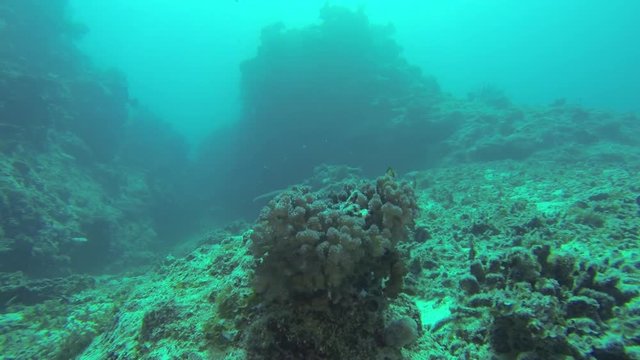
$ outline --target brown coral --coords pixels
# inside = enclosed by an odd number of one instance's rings
[[[295,302],[315,302],[348,305],[361,300],[369,294],[383,294],[388,297],[394,297],[400,291],[405,270],[397,244],[407,238],[408,232],[413,228],[417,207],[413,190],[408,184],[398,182],[390,176],[383,176],[372,182],[349,183],[339,192],[311,192],[308,188],[296,187],[280,195],[264,208],[251,236],[251,249],[257,260],[255,276],[255,290],[268,301]]]

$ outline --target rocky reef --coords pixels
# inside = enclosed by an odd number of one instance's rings
[[[559,100],[547,106],[521,107],[493,88],[483,88],[462,99],[445,94],[433,80],[405,61],[389,27],[371,24],[363,12],[328,6],[322,11],[320,24],[293,30],[277,24],[264,30],[258,55],[242,64],[245,111],[237,126],[213,133],[191,162],[186,142],[170,126],[130,98],[124,77],[114,71],[98,71],[73,45],[84,29],[66,16],[66,1],[6,0],[0,6],[0,232],[0,348],[7,359],[417,359],[540,359],[619,360],[640,359],[640,269],[638,200],[640,193],[640,127],[637,116],[589,109]],[[213,205],[231,214],[249,214],[256,222],[235,222],[208,231],[187,244],[183,233]],[[159,248],[181,241],[185,255],[170,255]]]
[[[406,114],[414,121],[441,96],[439,87],[433,78],[422,75],[420,69],[409,64],[401,55],[401,48],[393,38],[393,27],[370,23],[365,13],[335,6],[326,6],[320,11],[320,24],[292,30],[279,23],[263,29],[257,55],[241,64],[243,115],[237,127],[211,136],[209,153],[218,153],[224,149],[231,156],[222,163],[214,160],[215,165],[220,163],[217,181],[228,183],[226,195],[234,194],[236,204],[255,213],[261,208],[250,202],[253,197],[300,182],[311,176],[314,168],[324,163],[357,165],[372,177],[383,172],[390,164],[403,172],[416,158],[408,156],[413,152],[425,153],[430,144],[397,121]],[[448,131],[446,126],[424,134],[433,138]],[[248,186],[256,193],[244,202],[241,195]],[[233,137],[236,141],[230,145],[224,140]],[[206,152],[201,156],[214,158]],[[392,131],[396,136],[387,136]]]
[[[626,354],[624,332],[611,331],[611,325],[622,319],[615,319],[610,325],[606,324],[615,317],[614,312],[634,311],[635,306],[628,303],[640,294],[639,288],[624,282],[623,278],[605,265],[579,258],[565,251],[551,253],[549,245],[535,246],[531,251],[516,247],[499,258],[492,258],[471,263],[471,275],[460,280],[461,286],[470,297],[457,311],[458,316],[478,316],[485,307],[490,325],[483,336],[488,339],[492,349],[498,354],[507,354],[521,358],[550,358],[562,356],[571,356],[578,359],[630,359],[631,355]],[[633,321],[623,321],[622,327],[633,327]],[[481,336],[476,333],[469,336]]]
[[[321,302],[347,305],[356,300],[365,300],[369,293],[396,297],[402,285],[404,269],[398,247],[400,242],[407,238],[412,229],[417,210],[414,193],[407,183],[398,184],[391,176],[384,176],[372,183],[346,185],[341,192],[320,195],[303,188],[295,188],[277,196],[262,212],[251,238],[253,255],[259,260],[256,270],[256,291],[270,301],[296,302],[299,297],[304,302],[316,299]],[[388,279],[383,287],[382,283],[384,278]]]
[[[97,272],[147,263],[154,256],[150,250],[171,232],[170,212],[181,213],[180,203],[171,196],[180,186],[177,180],[188,162],[185,141],[175,131],[143,109],[132,105],[124,76],[115,71],[99,71],[77,50],[74,41],[82,35],[84,27],[71,21],[67,13],[67,1],[46,2],[9,0],[0,4],[0,40],[3,44],[0,57],[0,271],[7,272],[21,271],[30,276],[45,277],[67,275],[73,272]],[[174,207],[164,207],[165,213],[150,211],[170,202]],[[141,157],[156,159],[142,162]]]
[[[264,202],[253,202],[253,198],[310,178],[315,167],[324,164],[345,164],[361,168],[365,176],[375,177],[391,165],[400,173],[426,167],[506,160],[546,159],[556,161],[574,161],[578,158],[609,162],[626,160],[637,155],[640,142],[633,134],[640,132],[637,114],[619,114],[585,108],[560,99],[546,106],[526,107],[513,104],[503,92],[490,86],[473,91],[465,98],[456,98],[441,90],[435,79],[407,62],[393,35],[393,27],[371,23],[363,11],[352,11],[338,6],[326,6],[321,11],[319,24],[298,28],[288,28],[283,24],[275,24],[263,30],[257,54],[242,64],[243,115],[236,126],[213,132],[200,154],[202,175],[210,168],[206,183],[225,188],[224,193],[211,194],[212,198],[234,205],[236,212],[249,218],[259,211]],[[222,152],[229,154],[223,158],[215,157]]]
[[[346,183],[341,191],[325,193],[314,193],[305,188],[295,188],[279,195],[264,208],[250,236],[250,247],[256,260],[254,288],[257,299],[264,307],[251,330],[247,344],[253,358],[333,358],[346,356],[356,359],[372,358],[384,344],[376,344],[376,336],[382,338],[381,332],[384,328],[384,313],[390,299],[395,299],[400,294],[406,269],[401,250],[402,244],[411,238],[417,207],[413,191],[408,183],[400,183],[388,175],[371,182]],[[419,318],[392,319],[391,328],[406,329],[418,334]],[[396,330],[388,330],[386,345],[403,345],[406,339],[393,339]]]

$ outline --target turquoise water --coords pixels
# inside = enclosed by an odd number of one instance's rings
[[[534,105],[547,104],[560,98],[586,106],[621,111],[638,111],[640,102],[640,47],[633,40],[640,35],[640,4],[633,1],[617,0],[604,2],[592,0],[543,1],[465,0],[431,0],[427,1],[331,1],[327,3],[364,8],[373,23],[393,23],[396,30],[396,38],[409,62],[436,76],[444,90],[459,96],[488,85],[502,90],[517,103]],[[220,1],[188,0],[177,4],[171,1],[77,0],[71,2],[76,18],[91,29],[80,45],[98,64],[106,67],[115,66],[126,73],[133,94],[194,140],[201,139],[205,131],[237,118],[239,111],[239,63],[255,54],[261,28],[277,21],[291,28],[317,23],[318,12],[326,1]]]
[[[0,360],[44,359],[405,360],[505,359],[640,360],[640,99],[639,4],[620,1],[440,1],[356,2],[286,1],[0,0]]]

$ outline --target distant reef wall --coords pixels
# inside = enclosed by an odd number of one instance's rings
[[[58,276],[73,272],[97,272],[145,263],[154,256],[152,251],[180,230],[185,215],[183,199],[178,197],[182,187],[183,175],[188,163],[186,142],[172,128],[141,107],[132,106],[125,77],[116,71],[98,71],[74,44],[87,28],[68,19],[66,0],[5,0],[0,3],[0,140],[0,272],[20,271],[32,276]]]
[[[212,198],[243,214],[255,214],[264,203],[254,199],[310,177],[315,167],[324,164],[342,164],[362,168],[366,176],[377,176],[390,166],[400,173],[432,166],[444,166],[462,163],[536,158],[557,161],[616,161],[638,154],[639,121],[635,114],[616,114],[586,109],[558,100],[548,106],[527,108],[515,105],[498,89],[488,86],[473,91],[465,98],[455,98],[442,91],[435,80],[407,62],[403,57],[400,45],[394,41],[392,25],[371,24],[365,13],[327,5],[320,11],[320,23],[292,30],[279,23],[264,28],[257,54],[241,64],[244,114],[237,125],[214,132],[200,150],[199,173],[212,190]]]
[[[248,194],[251,198],[302,180],[311,175],[313,168],[323,163],[352,165],[365,168],[368,174],[382,174],[388,166],[406,169],[423,165],[434,141],[447,135],[451,129],[423,121],[442,95],[434,78],[422,75],[420,69],[407,63],[401,55],[401,47],[393,40],[393,26],[371,24],[364,12],[326,5],[320,12],[320,24],[298,29],[288,29],[282,24],[274,24],[263,29],[257,55],[241,64],[242,82],[243,115],[237,127],[212,136],[201,156],[208,160],[225,151],[234,158],[215,163],[222,181],[233,183],[227,193],[235,194],[236,205],[251,207],[239,194]],[[418,134],[409,124],[416,124],[428,128]],[[220,139],[236,138],[230,147]]]

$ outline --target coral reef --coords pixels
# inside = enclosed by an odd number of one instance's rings
[[[437,137],[448,130],[427,126],[429,130],[418,133],[410,130],[405,124],[422,122],[429,108],[442,96],[434,79],[422,75],[419,69],[407,63],[401,55],[401,48],[393,38],[393,26],[371,24],[365,13],[337,6],[325,6],[321,11],[319,24],[298,29],[289,29],[280,23],[263,29],[257,56],[242,63],[243,116],[237,127],[211,137],[211,154],[202,154],[221,169],[211,181],[225,184],[225,194],[220,194],[224,202],[239,204],[252,211],[243,215],[250,216],[261,208],[238,202],[250,187],[254,192],[249,200],[259,195],[297,183],[310,176],[314,168],[322,163],[351,165],[365,168],[367,177],[382,173],[390,165],[403,170],[417,159],[411,154],[426,153],[430,145],[429,137]],[[230,159],[215,160],[214,155],[220,151],[231,154],[232,166],[226,164]],[[231,137],[236,140],[230,144],[225,140]]]
[[[398,348],[408,345],[414,342],[419,337],[418,325],[416,321],[409,317],[401,317],[389,322],[385,328],[383,336],[385,345]]]
[[[562,101],[531,108],[516,106],[499,89],[483,88],[460,100],[440,92],[436,84],[402,59],[390,27],[371,24],[362,12],[326,6],[319,24],[300,29],[266,28],[257,56],[242,64],[245,113],[241,122],[212,137],[191,164],[184,139],[165,123],[129,98],[126,81],[119,73],[98,71],[76,50],[73,41],[83,30],[66,16],[66,1],[7,0],[0,3],[0,325],[2,356],[13,359],[418,359],[544,359],[613,360],[640,359],[640,266],[638,206],[640,159],[637,116],[585,109]],[[251,216],[269,200],[254,226],[238,223],[183,243],[170,257],[154,249],[181,240],[202,216],[241,209]],[[406,174],[400,182],[392,171],[374,181],[362,180],[363,174],[380,173],[391,164],[401,171],[438,164],[443,166]],[[122,271],[151,261],[146,271]]]
[[[87,29],[82,25],[72,21],[67,11],[67,0],[52,0],[45,3],[35,0],[5,0],[0,5],[0,41],[4,45],[0,51],[0,58],[3,62],[2,67],[7,68],[21,68],[32,74],[44,75],[51,72],[66,75],[77,72],[79,65],[85,62],[75,47],[72,41],[83,35]]]
[[[19,273],[4,273],[0,275],[0,311],[4,311],[9,306],[17,304],[30,305],[42,303],[48,300],[67,297],[95,286],[95,279],[86,275],[74,275],[63,278],[56,278],[31,280]]]
[[[549,246],[536,246],[531,251],[521,248],[515,248],[500,258],[487,258],[472,265],[473,277],[480,285],[473,291],[466,290],[469,297],[458,311],[459,317],[472,315],[476,309],[490,308],[490,326],[484,330],[495,353],[530,358],[550,358],[564,355],[579,359],[631,359],[624,349],[631,339],[625,340],[621,334],[611,334],[609,322],[614,317],[614,313],[624,308],[640,294],[640,290],[624,284],[619,277],[594,263],[577,258],[572,254],[560,252],[552,253]]]
[[[436,83],[405,60],[398,44],[394,41],[392,28],[371,23],[362,11],[351,11],[334,5],[322,9],[320,24],[291,29],[279,24],[264,29],[257,55],[242,64],[243,115],[237,126],[213,132],[201,153],[201,173],[211,172],[203,183],[217,184],[210,189],[225,188],[211,197],[233,205],[241,215],[250,218],[261,208],[253,199],[309,177],[316,166],[326,163],[360,167],[366,177],[381,173],[390,165],[402,172],[432,166],[452,166],[463,163],[534,159],[570,162],[579,159],[610,162],[627,161],[639,154],[640,140],[631,134],[640,132],[636,114],[617,114],[559,101],[546,106],[526,107],[514,105],[500,89],[486,86],[470,93],[468,98],[458,99],[440,91]],[[222,158],[216,155],[222,152],[229,155]]]
[[[251,250],[256,259],[254,289],[266,308],[251,332],[248,343],[256,358],[334,358],[339,355],[356,359],[369,358],[376,346],[375,337],[384,328],[382,315],[388,300],[396,298],[402,289],[403,278],[406,272],[400,244],[410,236],[418,210],[413,190],[407,182],[398,182],[388,174],[372,182],[362,181],[346,184],[341,191],[312,193],[308,188],[296,187],[279,195],[264,208],[251,235]],[[417,322],[403,319],[395,319],[386,329],[387,345],[398,348],[411,343],[410,339],[393,339],[389,332],[402,328],[405,334],[417,336]]]
[[[132,108],[125,77],[116,71],[98,71],[73,43],[83,34],[83,27],[70,20],[66,0],[56,0],[45,2],[7,0],[0,4],[0,101],[0,272],[22,271],[29,276],[52,277],[67,275],[73,272],[96,272],[146,264],[153,256],[150,251],[154,243],[171,238],[185,228],[179,221],[192,214],[182,200],[173,195],[186,187],[181,182],[188,160],[184,139],[162,121],[144,114],[141,109]],[[150,154],[157,160],[149,161]]]
[[[569,171],[556,174],[557,169],[548,170],[536,163],[499,162],[490,167],[477,165],[445,169],[437,176],[417,177],[418,188],[425,191],[419,201],[424,208],[417,226],[425,226],[435,236],[412,250],[411,270],[405,279],[406,291],[413,294],[423,313],[443,313],[423,320],[429,337],[446,348],[452,358],[515,358],[638,359],[637,331],[633,329],[638,320],[636,312],[640,277],[637,245],[638,223],[636,219],[633,186],[638,177],[631,171],[614,168],[605,163],[576,165]],[[585,222],[579,214],[586,209],[596,214],[602,221],[598,223]],[[458,179],[451,191],[452,179]]]
[[[445,360],[507,358],[639,359],[638,344],[640,260],[637,241],[640,226],[637,220],[637,163],[629,170],[589,164],[563,166],[562,177],[552,176],[558,169],[535,166],[535,162],[498,162],[489,168],[475,164],[410,174],[420,211],[414,231],[408,237],[419,241],[398,242],[397,247],[408,265],[401,294],[394,298],[368,296],[331,303],[327,297],[308,295],[304,286],[296,296],[270,298],[254,289],[257,269],[252,247],[253,230],[238,225],[202,236],[194,250],[183,256],[167,257],[146,273],[95,277],[95,286],[85,277],[41,283],[15,278],[2,280],[16,284],[10,288],[34,289],[32,301],[8,301],[0,317],[0,344],[7,355],[19,358],[71,358],[152,359],[162,357],[201,359],[335,358],[388,359],[432,358]],[[347,179],[351,190],[334,199],[325,195],[341,193],[333,186],[319,192],[305,192],[315,196],[314,202],[347,210],[349,194],[370,182],[356,181],[345,168],[324,167],[318,174]],[[602,227],[580,223],[572,212],[574,208],[592,210],[605,219]],[[289,189],[281,194],[281,200],[299,193]],[[57,294],[53,297],[41,297],[41,290]],[[307,183],[324,184],[318,178]],[[6,291],[3,300],[15,296]]]
[[[269,203],[262,212],[251,237],[252,243],[251,248],[258,261],[256,269],[256,291],[270,301],[311,301],[316,299],[334,304],[350,304],[355,301],[365,300],[369,293],[376,297],[383,293],[394,297],[400,290],[404,269],[398,244],[409,236],[417,210],[413,191],[408,183],[398,183],[390,176],[383,176],[372,183],[348,184],[341,192],[325,194],[312,193],[306,188],[296,188],[280,195]]]

